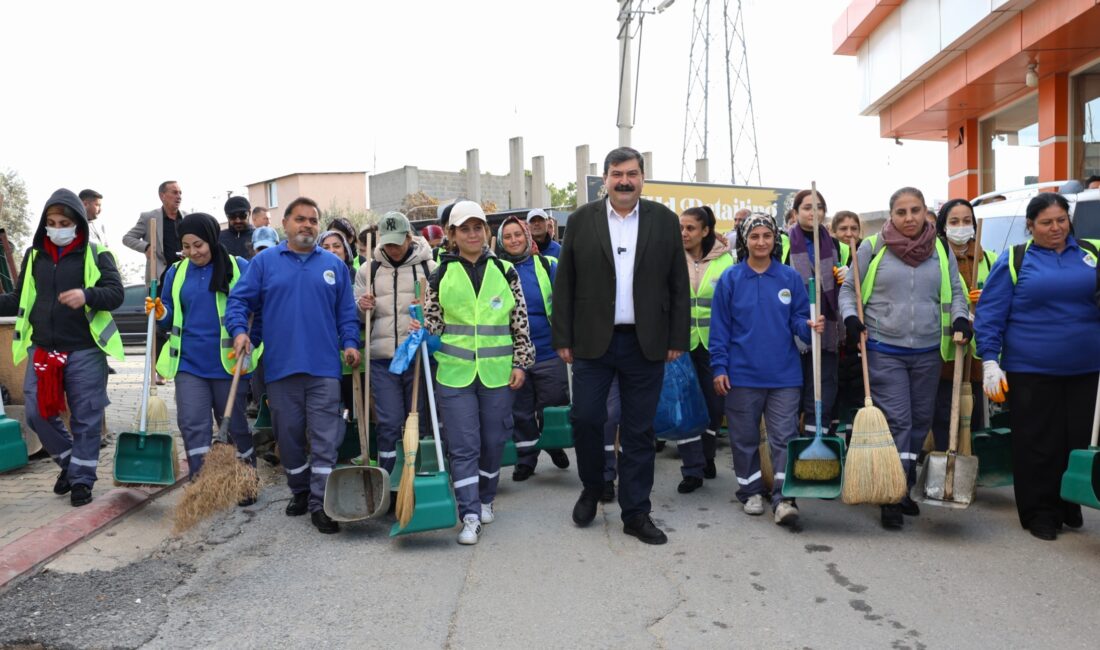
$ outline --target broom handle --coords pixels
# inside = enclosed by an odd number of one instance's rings
[[[814,294],[811,307],[811,317],[816,324],[817,315],[819,311],[821,292],[820,259],[821,255],[818,211],[817,206],[820,200],[816,188],[816,181],[812,181],[811,185],[814,262],[812,290]],[[821,419],[821,334],[812,329],[812,360],[815,406],[815,434],[820,435]]]
[[[858,317],[862,324],[864,320],[864,314],[861,289],[861,283],[858,256],[858,247],[851,257],[854,291]],[[867,335],[865,330],[860,336],[859,345],[861,360],[864,390],[865,394],[865,406],[872,406],[872,401],[870,388],[868,364],[866,346],[866,341]]]
[[[964,366],[967,365],[965,358],[965,349],[961,341],[962,337],[961,333],[956,333],[954,338],[956,351],[954,362],[949,431],[949,443],[948,454],[956,454],[958,443],[960,404],[960,391]]]
[[[228,430],[229,424],[232,414],[235,398],[243,368],[244,358],[249,355],[242,354],[237,357],[234,369],[229,393],[227,397],[225,410],[224,411],[222,421],[219,427],[217,441],[223,443],[228,441]],[[254,316],[254,314],[249,314],[247,333],[250,334]]]
[[[425,340],[420,347],[424,364],[427,369],[425,372],[425,379],[431,416],[437,461],[440,471],[444,470],[444,460],[443,455],[434,395],[434,389],[431,374],[427,343]]]
[[[972,290],[977,289],[980,265],[984,257],[980,242],[981,242],[982,220],[976,220],[975,233],[975,250],[973,266],[971,270],[971,281],[968,287]],[[971,374],[971,365],[970,361],[972,358],[970,345],[966,346],[966,358],[967,362],[964,368],[963,379],[964,382],[970,382]],[[973,322],[975,307],[969,300],[969,296],[967,296],[967,301],[970,318]]]
[[[140,410],[139,427],[140,433],[145,434],[147,429],[148,407],[152,374],[155,363],[156,348],[155,343],[156,334],[155,315],[155,308],[148,314],[146,352],[146,362],[143,374],[143,381],[142,400]],[[146,278],[150,286],[150,294],[154,301],[156,300],[156,221],[155,217],[149,220],[148,230],[147,234],[149,245],[148,251],[149,259],[147,263]]]
[[[364,465],[369,464],[370,453],[369,444],[369,415],[370,393],[370,373],[372,314],[372,310],[367,310],[364,321],[364,358],[362,362],[362,373],[357,369],[353,370],[354,377],[359,380],[361,395],[354,403],[361,409],[358,416],[361,451],[364,459]],[[367,239],[367,263],[373,258],[374,242],[373,232],[368,230]]]
[[[1098,382],[1098,388],[1096,402],[1094,409],[1094,413],[1092,427],[1090,447],[1095,449],[1100,443],[1100,382]]]

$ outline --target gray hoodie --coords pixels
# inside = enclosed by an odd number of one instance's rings
[[[870,338],[885,344],[912,349],[930,348],[939,345],[941,340],[940,274],[938,253],[934,251],[932,255],[917,267],[910,267],[887,248],[877,269],[871,298],[864,307],[865,315],[864,321]],[[966,297],[962,294],[956,259],[948,246],[948,264],[952,293],[950,322],[969,317]],[[857,315],[854,274],[849,274],[840,291],[839,302],[842,319]],[[871,260],[871,240],[862,241],[857,253],[861,284],[864,280]]]

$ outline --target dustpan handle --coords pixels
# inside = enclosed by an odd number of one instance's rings
[[[958,448],[958,440],[960,413],[960,390],[964,366],[967,365],[965,359],[965,347],[961,342],[962,337],[961,333],[955,333],[955,354],[952,387],[951,404],[949,426],[949,443],[948,450],[950,454],[956,453]]]
[[[1097,447],[1100,443],[1100,382],[1098,382],[1098,386],[1096,402],[1094,410],[1094,415],[1092,425],[1092,429],[1090,447]]]
[[[147,431],[148,408],[152,371],[155,364],[155,308],[147,315],[147,325],[146,360],[143,375],[142,400],[140,409],[139,428],[141,435],[145,435]],[[148,251],[149,259],[147,263],[147,280],[150,285],[150,297],[155,301],[157,297],[157,269],[156,246],[157,239],[156,218],[154,217],[149,219],[147,236],[149,246]]]
[[[430,359],[426,340],[421,344],[420,348],[425,369],[424,374],[426,384],[436,453],[438,466],[440,472],[445,467],[439,429],[433,383],[431,373]],[[415,389],[419,391],[419,385]]]

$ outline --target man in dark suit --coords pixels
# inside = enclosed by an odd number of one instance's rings
[[[553,346],[564,361],[573,364],[574,382],[573,420],[578,470],[584,487],[571,515],[578,526],[587,526],[594,518],[604,482],[603,426],[607,417],[607,398],[612,379],[618,378],[623,406],[620,426],[619,499],[625,532],[651,544],[665,544],[667,537],[650,519],[655,454],[653,422],[663,382],[664,362],[676,359],[689,345],[689,282],[677,215],[662,204],[640,199],[644,182],[644,163],[641,154],[630,147],[612,150],[604,161],[604,180],[608,198],[588,203],[570,215],[554,288],[552,322]]]

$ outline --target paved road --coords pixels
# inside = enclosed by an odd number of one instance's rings
[[[47,571],[0,598],[0,643],[37,642],[49,647],[351,647],[544,647],[979,648],[1095,648],[1100,634],[1096,613],[1096,586],[1100,581],[1100,516],[1089,510],[1084,531],[1065,534],[1055,543],[1038,542],[1018,527],[1010,489],[985,490],[971,510],[951,511],[928,507],[900,533],[881,530],[875,509],[814,500],[802,501],[802,527],[788,532],[765,517],[749,518],[731,500],[735,482],[729,469],[694,495],[677,495],[678,462],[666,451],[659,461],[653,515],[670,535],[669,545],[648,547],[622,534],[616,505],[606,507],[591,527],[578,531],[568,518],[578,488],[575,474],[546,465],[525,485],[503,480],[497,516],[476,547],[458,547],[453,530],[390,540],[387,521],[350,525],[338,536],[319,536],[305,518],[285,518],[286,488],[282,484],[266,487],[257,506],[232,512],[180,539],[168,539],[166,517],[170,504],[162,499],[57,561]]]

